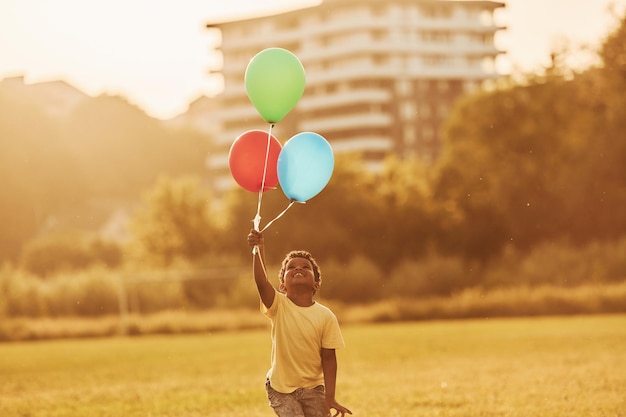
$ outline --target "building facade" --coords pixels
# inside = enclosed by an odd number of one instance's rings
[[[480,88],[485,81],[496,79],[495,59],[501,52],[494,46],[494,34],[503,28],[494,23],[494,10],[506,6],[502,2],[466,0],[325,0],[318,5],[269,16],[208,23],[207,27],[219,29],[221,33],[224,89],[217,99],[217,117],[220,127],[216,151],[208,157],[207,164],[221,189],[235,184],[228,174],[228,151],[234,139],[246,130],[268,128],[247,97],[244,82],[245,71],[251,58],[265,48],[278,47],[288,49],[300,59],[306,72],[306,88],[303,96],[294,109],[276,125],[274,133],[281,142],[302,131],[312,131],[322,135],[330,142],[335,152],[359,152],[371,169],[376,170],[387,155],[395,154],[402,158],[417,156],[427,162],[436,159],[441,149],[441,128],[455,100],[464,93]]]

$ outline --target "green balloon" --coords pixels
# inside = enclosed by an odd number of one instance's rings
[[[303,66],[297,57],[290,51],[280,48],[269,48],[260,52],[253,57],[247,67],[245,74],[245,85],[248,97],[257,110],[265,121],[271,123],[278,123],[287,113],[293,109],[303,94],[305,86],[305,74]]]

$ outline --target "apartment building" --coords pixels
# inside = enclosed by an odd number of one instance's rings
[[[494,11],[505,6],[503,2],[470,0],[324,0],[317,5],[274,15],[217,22],[208,22],[207,27],[220,30],[222,42],[218,52],[222,52],[224,89],[218,100],[217,117],[220,127],[217,137],[218,148],[206,161],[219,189],[234,185],[228,171],[228,151],[234,139],[246,130],[268,128],[248,99],[244,83],[244,75],[248,63],[255,54],[268,47],[280,47],[290,50],[300,59],[306,71],[306,88],[303,96],[294,109],[275,128],[274,133],[282,143],[298,132],[309,131],[319,133],[330,142],[335,152],[359,152],[371,169],[377,170],[386,155],[395,154],[403,158],[416,156],[426,161],[433,161],[441,151],[441,128],[455,100],[462,94],[481,87],[484,82],[496,78],[495,59],[501,52],[494,46],[494,34],[504,28],[494,23]]]

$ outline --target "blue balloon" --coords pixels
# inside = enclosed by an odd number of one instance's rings
[[[330,180],[334,167],[334,157],[332,148],[326,139],[317,133],[309,132],[303,132],[295,135],[286,142],[279,155],[277,163],[277,170],[279,182],[284,194],[292,201],[305,202],[320,193]]]

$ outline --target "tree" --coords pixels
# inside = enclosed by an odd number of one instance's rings
[[[131,228],[135,246],[141,258],[162,266],[169,266],[178,259],[190,261],[197,260],[205,256],[218,245],[215,234],[216,229],[214,220],[210,217],[210,205],[211,197],[209,193],[201,188],[198,179],[188,177],[176,179],[164,177],[144,195],[144,206],[138,210],[132,221]]]
[[[49,231],[46,227],[54,223],[64,230],[80,228],[78,219],[99,217],[102,205],[119,205],[120,201],[134,200],[141,191],[152,185],[159,175],[205,175],[204,159],[211,146],[210,138],[198,132],[168,129],[119,97],[103,96],[96,98],[84,97],[68,116],[50,116],[38,98],[37,85],[23,87],[32,89],[33,94],[18,94],[0,83],[0,188],[4,192],[0,203],[0,215],[3,220],[3,229],[0,235],[0,261],[18,259],[23,246],[38,234]]]
[[[541,241],[564,238],[583,244],[596,239],[615,238],[626,233],[624,207],[626,200],[624,167],[626,163],[624,95],[624,60],[625,30],[623,26],[607,40],[602,53],[604,67],[565,77],[566,71],[552,71],[544,77],[532,78],[527,84],[509,86],[494,92],[486,92],[469,97],[460,102],[447,124],[444,154],[436,169],[433,196],[444,206],[458,207],[463,220],[443,238],[442,243],[451,252],[459,251],[471,257],[486,259],[496,254],[508,243],[526,251]]]
[[[3,225],[0,235],[0,260],[16,260],[24,243],[35,236],[46,221],[50,213],[75,200],[79,190],[76,186],[76,167],[64,151],[63,145],[60,139],[60,127],[55,121],[46,116],[38,106],[27,99],[0,87],[0,187],[2,194],[0,201],[0,215]]]
[[[51,235],[44,236],[28,242],[23,249],[19,265],[21,269],[28,271],[43,278],[62,272],[86,269],[95,265],[104,265],[109,268],[116,268],[122,264],[122,253],[120,248],[117,244],[96,239],[87,239],[84,235],[77,233],[58,233]]]
[[[599,208],[596,218],[596,227],[607,238],[615,238],[626,234],[626,177],[625,168],[626,165],[626,101],[626,12],[622,17],[616,30],[607,37],[599,53],[603,63],[600,69],[590,74],[588,93],[594,99],[586,101],[591,111],[598,116],[593,127],[595,144],[591,150],[596,157],[591,174],[596,182],[594,197]]]
[[[296,203],[284,215],[267,229],[265,234],[272,251],[267,252],[268,262],[280,262],[285,253],[294,249],[303,249],[308,250],[321,260],[335,259],[344,260],[356,255],[363,249],[365,241],[385,231],[379,229],[376,222],[384,215],[378,212],[373,178],[364,168],[358,158],[352,155],[335,155],[335,169],[329,182],[321,192],[304,204]],[[249,256],[249,251],[245,243],[245,235],[250,228],[257,209],[258,195],[236,188],[228,197],[220,216],[227,220],[227,226],[222,229],[224,234],[219,241],[244,256]],[[266,191],[262,196],[261,215],[261,228],[286,208],[289,202],[280,189]]]
[[[432,196],[432,182],[429,168],[416,158],[401,159],[392,155],[386,159],[382,171],[372,178],[367,210],[372,210],[374,215],[362,232],[365,238],[359,244],[361,251],[381,268],[388,271],[405,259],[416,260],[423,257],[436,248],[436,241],[446,221],[447,212],[442,207],[438,207]]]
[[[270,226],[265,233],[272,250],[267,253],[269,262],[279,262],[287,251],[299,248],[308,250],[317,257],[326,261],[348,262],[352,258],[363,256],[380,268],[387,270],[404,257],[419,258],[431,247],[440,227],[437,210],[431,203],[430,189],[425,167],[414,160],[402,161],[396,158],[389,159],[383,172],[376,174],[369,172],[364,166],[358,155],[336,154],[335,168],[330,181],[322,192],[304,204],[295,204],[285,215]],[[220,242],[245,256],[249,254],[244,238],[252,223],[256,211],[258,195],[237,189],[229,197],[221,218],[227,218],[228,226],[223,229],[226,235],[219,238]],[[263,227],[290,204],[280,190],[271,190],[263,194],[261,212]]]

